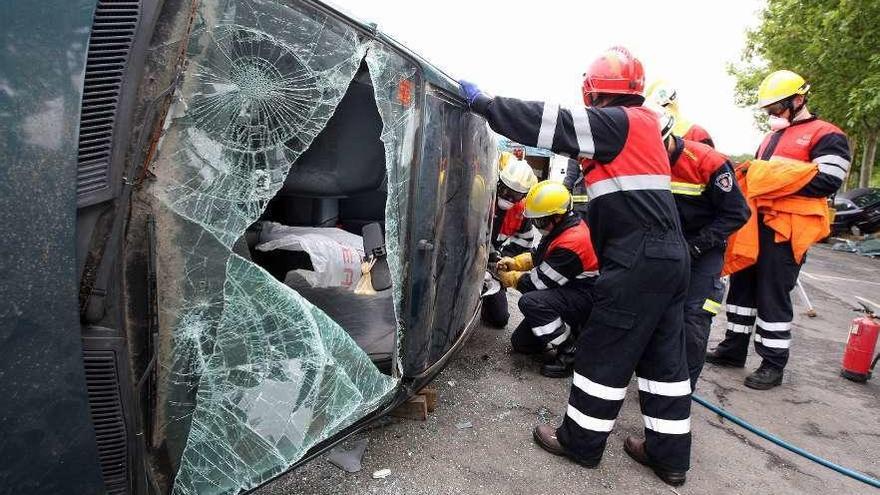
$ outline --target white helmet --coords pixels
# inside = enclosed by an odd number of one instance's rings
[[[668,137],[672,134],[675,123],[675,118],[671,112],[665,111],[660,114],[659,118],[661,134],[662,140],[665,142]]]
[[[510,189],[519,193],[526,194],[532,186],[536,184],[538,181],[531,167],[526,161],[518,159],[511,159],[500,173],[500,179],[504,185]]]
[[[676,89],[664,81],[656,81],[648,87],[648,97],[649,101],[658,106],[665,107],[675,102],[677,95]]]

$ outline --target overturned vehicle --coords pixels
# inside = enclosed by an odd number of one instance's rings
[[[64,317],[65,326],[80,330],[51,336],[58,348],[34,358],[53,361],[70,380],[49,402],[65,400],[69,439],[62,449],[47,438],[29,443],[28,449],[55,449],[21,466],[20,493],[127,493],[232,494],[252,489],[303,463],[392,409],[430,381],[467,337],[478,313],[495,181],[496,143],[484,120],[466,112],[454,81],[385,35],[318,2],[287,0],[86,0],[58,2],[58,11],[47,14],[28,2],[19,2],[50,38],[70,49],[56,67],[82,82],[78,138],[66,148],[77,178],[39,186],[75,189],[76,216],[61,234],[75,240],[79,311]],[[6,439],[26,434],[25,424],[3,423]],[[41,91],[13,75],[10,83],[23,91]],[[49,477],[44,464],[56,464]]]

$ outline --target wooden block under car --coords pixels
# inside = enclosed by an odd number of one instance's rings
[[[390,413],[392,416],[397,417],[425,421],[427,420],[428,410],[428,406],[426,398],[424,395],[416,395],[400,405]]]

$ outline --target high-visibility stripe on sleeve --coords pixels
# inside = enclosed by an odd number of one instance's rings
[[[759,343],[765,346],[765,347],[781,349],[786,349],[790,348],[791,339],[771,339],[765,338],[760,335],[756,333],[755,336],[755,342]]]
[[[748,325],[744,325],[727,322],[727,330],[731,331],[735,333],[740,333],[747,334],[751,333],[752,328]]]
[[[576,277],[578,279],[584,279],[592,277],[595,277],[599,275],[599,270],[595,270],[591,271],[587,271],[583,272]]]
[[[645,427],[661,434],[686,434],[690,432],[690,417],[683,420],[668,420],[656,418],[648,416],[643,416]]]
[[[570,403],[567,408],[566,415],[582,428],[588,430],[600,432],[610,432],[613,428],[616,420],[608,420],[592,417],[584,414],[578,410],[573,406]]]
[[[541,326],[533,327],[532,330],[533,334],[538,337],[551,334],[563,325],[563,322],[561,318],[557,318],[551,322]]]
[[[791,328],[791,322],[767,322],[758,317],[756,320],[756,324],[760,327],[765,330],[777,332],[784,331],[789,331]]]
[[[707,298],[704,302],[702,309],[712,314],[718,314],[722,307],[721,303],[715,301]]]
[[[846,171],[850,168],[850,161],[840,156],[836,155],[823,155],[812,159],[813,163],[822,164],[828,164],[837,166]]]
[[[590,198],[594,199],[607,194],[624,191],[643,190],[670,190],[670,176],[666,175],[632,175],[630,176],[620,176],[598,181],[588,186],[587,191]]]
[[[726,304],[726,311],[730,313],[736,314],[742,316],[757,316],[757,308],[739,306],[731,304]]]
[[[595,154],[595,145],[589,120],[586,107],[580,106],[576,106],[570,109],[579,150],[580,150],[579,156],[587,158],[593,158]]]
[[[605,400],[614,401],[624,400],[626,394],[627,388],[609,387],[592,381],[574,371],[572,384],[583,392],[591,396]]]
[[[547,289],[547,285],[540,279],[537,269],[532,269],[529,273],[531,281],[535,287],[539,290]]]
[[[524,247],[528,248],[532,246],[533,240],[531,239],[525,239],[518,237],[511,237],[508,242]]]
[[[544,103],[541,123],[536,146],[539,148],[549,149],[552,147],[559,111],[559,105],[548,103]]]
[[[675,382],[668,382],[654,381],[639,377],[638,382],[639,390],[656,395],[660,395],[674,397],[690,395],[691,391],[690,380],[686,380]]]
[[[697,184],[680,182],[671,182],[670,187],[673,194],[696,196],[700,195],[705,191],[705,186],[701,184]]]
[[[560,285],[563,285],[568,282],[568,279],[557,271],[546,262],[542,262],[539,268],[546,276]]]
[[[836,165],[831,164],[819,163],[818,166],[819,172],[827,174],[835,177],[842,180],[846,179],[847,171],[843,169]]]

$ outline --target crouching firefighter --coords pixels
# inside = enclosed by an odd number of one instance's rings
[[[499,277],[505,287],[514,287],[523,294],[518,303],[524,319],[510,336],[513,351],[526,354],[549,354],[541,368],[541,374],[550,377],[570,376],[574,361],[576,336],[581,325],[586,322],[592,307],[592,287],[598,272],[598,261],[593,250],[587,225],[573,211],[570,192],[560,183],[543,181],[531,188],[525,200],[524,216],[532,220],[542,234],[541,242],[534,251],[503,258],[498,263]]]
[[[684,310],[684,321],[687,359],[692,390],[702,370],[713,317],[720,311],[723,288],[720,280],[727,238],[745,224],[750,215],[750,209],[737,183],[732,165],[727,157],[705,144],[681,138],[673,134],[675,119],[671,113],[665,113],[661,118],[663,136],[671,166],[671,189],[676,201],[682,228],[690,253],[690,278]]]
[[[644,72],[641,64],[626,48],[614,47],[591,63],[583,82],[584,106],[562,107],[554,104],[485,95],[474,84],[462,81],[462,92],[471,110],[485,117],[492,129],[516,142],[577,158],[581,162],[590,199],[587,220],[601,269],[593,288],[594,308],[578,339],[573,378],[566,413],[561,426],[539,425],[532,431],[535,442],[552,454],[566,456],[587,468],[599,465],[634,371],[637,375],[646,438],[627,437],[623,449],[636,461],[651,468],[666,484],[684,484],[689,466],[691,442],[690,422],[691,390],[686,358],[683,318],[690,262],[670,184],[670,164],[659,130],[658,115],[644,106]]]
[[[530,165],[522,159],[510,159],[501,171],[496,194],[497,198],[492,227],[491,240],[493,251],[490,262],[494,263],[501,257],[512,257],[527,252],[534,246],[537,234],[531,220],[523,216],[525,205],[524,199],[530,188],[537,183],[537,179]],[[495,292],[491,292],[484,296],[481,313],[482,319],[486,324],[499,328],[505,327],[509,318],[509,313],[505,286]]]

